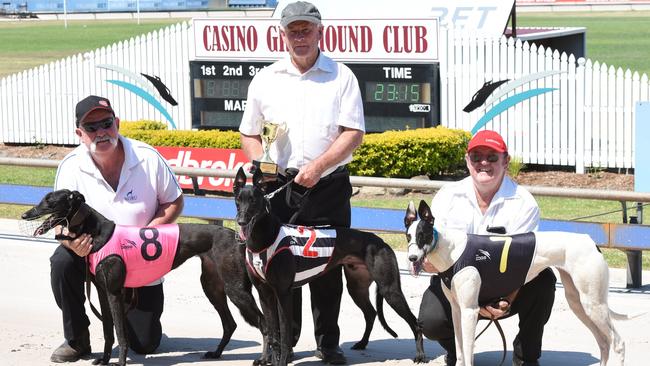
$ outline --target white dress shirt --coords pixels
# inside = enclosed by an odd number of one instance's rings
[[[434,197],[431,204],[431,209],[434,216],[434,225],[441,229],[454,229],[463,231],[470,234],[489,234],[486,228],[503,226],[509,235],[528,232],[537,230],[540,217],[540,211],[536,201],[528,191],[518,185],[506,175],[499,189],[493,198],[485,214],[481,212],[477,201],[471,176],[459,181],[445,185]]]
[[[261,121],[265,120],[277,123],[286,123],[288,131],[282,135],[271,145],[270,152],[271,159],[277,163],[282,171],[288,167],[300,168],[323,154],[332,144],[340,134],[342,127],[365,131],[365,126],[362,101],[357,79],[350,69],[343,64],[335,62],[321,53],[313,67],[302,75],[288,57],[277,62],[259,71],[249,86],[246,108],[239,129],[243,135],[259,135],[262,127]],[[343,165],[353,160],[351,153],[338,164]],[[324,172],[323,176],[330,174],[338,166],[334,166]]]

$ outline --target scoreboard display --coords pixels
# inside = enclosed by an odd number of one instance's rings
[[[388,130],[401,130],[435,126],[440,123],[439,64],[386,64],[346,63],[357,77],[363,100],[366,132],[380,132]],[[271,62],[194,61],[190,61],[192,110],[192,129],[238,129],[246,104],[248,88],[252,79],[261,68],[268,66]]]

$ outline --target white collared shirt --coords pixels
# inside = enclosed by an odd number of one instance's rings
[[[365,126],[362,101],[357,79],[350,69],[343,64],[335,62],[321,53],[313,67],[302,75],[292,63],[289,56],[259,71],[249,86],[246,108],[239,129],[244,135],[259,135],[261,130],[261,120],[287,124],[288,132],[282,135],[271,145],[270,152],[271,159],[278,163],[281,171],[288,167],[300,168],[323,154],[341,133],[341,127],[365,131]],[[338,164],[346,164],[352,160],[351,154]],[[323,173],[323,177],[338,167],[334,166]]]
[[[489,234],[486,228],[503,226],[509,235],[528,232],[537,230],[540,217],[540,210],[533,196],[525,189],[516,184],[510,177],[506,176],[484,215],[480,209],[476,197],[471,176],[459,181],[445,185],[434,197],[431,204],[431,208],[434,218],[434,225],[441,229],[454,229],[463,231],[470,234]]]
[[[115,191],[106,181],[94,163],[87,147],[82,143],[63,159],[58,168],[55,181],[55,190],[63,189],[76,190],[83,194],[87,204],[107,218],[121,225],[128,225],[145,226],[150,223],[160,204],[170,203],[176,200],[182,193],[181,189],[173,173],[166,162],[154,148],[144,143],[119,136],[125,151],[125,160],[123,164],[118,186]]]

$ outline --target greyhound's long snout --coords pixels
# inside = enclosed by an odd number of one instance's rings
[[[35,208],[32,208],[22,214],[21,217],[24,220],[28,220],[33,219],[37,217],[37,215],[35,215]]]

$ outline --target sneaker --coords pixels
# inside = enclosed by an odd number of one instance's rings
[[[346,359],[342,350],[340,347],[332,348],[325,348],[319,347],[315,352],[314,356],[322,360],[322,362],[329,364],[339,365],[348,363]]]
[[[79,345],[71,345],[67,340],[56,349],[52,354],[49,361],[56,363],[75,362],[85,356],[90,354],[91,352],[89,337],[84,337],[79,343]]]

